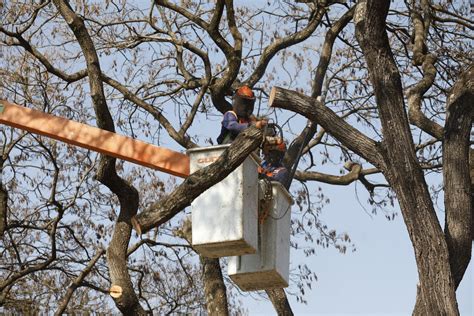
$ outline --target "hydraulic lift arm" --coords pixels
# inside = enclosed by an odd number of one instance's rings
[[[85,148],[104,154],[158,170],[166,173],[185,178],[189,175],[189,157],[184,154],[160,147],[121,135],[84,124],[7,102],[0,99],[0,124],[3,124],[52,138],[66,143]]]

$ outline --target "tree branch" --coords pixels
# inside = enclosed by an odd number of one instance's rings
[[[426,15],[423,17],[416,2],[411,10],[411,17],[413,24],[413,58],[412,63],[416,66],[422,65],[423,77],[420,81],[407,90],[407,95],[410,123],[415,125],[425,132],[441,141],[443,135],[443,128],[439,125],[425,116],[421,109],[422,99],[424,95],[434,83],[437,71],[434,65],[438,57],[433,54],[428,54],[427,50],[426,39],[431,21],[430,7],[426,0],[422,0],[422,8]]]
[[[320,5],[311,17],[307,26],[300,31],[283,38],[277,39],[273,41],[270,45],[265,48],[261,56],[255,69],[248,79],[244,82],[250,86],[254,85],[259,81],[263,75],[270,60],[280,51],[290,46],[301,42],[308,38],[316,29],[321,21],[322,18],[326,12],[327,8]]]
[[[227,42],[220,38],[222,37],[217,28],[209,30],[209,34],[217,45],[221,48],[225,55],[228,63],[225,73],[222,77],[214,82],[211,86],[211,95],[213,104],[220,112],[224,113],[231,109],[231,105],[225,100],[225,96],[235,81],[239,72],[242,60],[242,49],[243,41],[242,36],[239,31],[236,24],[234,7],[233,4],[233,0],[217,1],[219,2],[225,2],[227,16],[228,26],[234,41],[234,46],[232,47]]]
[[[105,249],[100,249],[96,254],[90,261],[84,270],[72,281],[67,290],[65,295],[60,301],[59,305],[54,315],[62,315],[66,309],[73,294],[76,289],[80,286],[83,281],[92,270],[94,266],[103,254],[105,254]]]
[[[410,123],[418,127],[423,131],[440,140],[443,138],[443,127],[426,117],[421,110],[422,99],[424,95],[433,84],[436,76],[436,68],[433,66],[436,61],[436,56],[429,54],[423,57],[423,63],[422,67],[423,71],[423,78],[415,85],[408,89],[407,93],[408,111]]]
[[[352,20],[355,9],[355,6],[350,9],[328,30],[326,34],[325,39],[320,55],[318,66],[317,66],[312,85],[312,92],[311,97],[315,98],[321,95],[324,80],[332,55],[332,51],[335,40],[340,33],[351,20]]]
[[[8,193],[1,180],[1,175],[0,178],[0,239],[4,239],[4,234],[7,228],[8,208]],[[2,169],[0,166],[0,174]]]
[[[288,300],[284,289],[267,289],[266,292],[272,303],[275,309],[275,310],[279,316],[292,316],[294,315]]]
[[[362,166],[357,163],[350,163],[346,164],[347,168],[350,172],[342,176],[338,176],[321,173],[317,172],[309,171],[301,172],[303,171],[297,171],[295,178],[301,181],[316,181],[336,185],[347,185],[357,180],[361,176]]]
[[[131,313],[141,315],[145,313],[134,291],[127,265],[127,250],[132,228],[131,219],[136,213],[138,208],[138,193],[136,189],[118,176],[115,167],[116,159],[101,154],[97,174],[97,179],[111,190],[118,197],[120,204],[120,211],[113,235],[107,251],[107,257],[112,284],[112,287],[117,287],[121,289],[120,295],[114,295],[114,302],[121,312],[125,314]],[[98,127],[115,133],[114,123],[108,108],[101,77],[100,62],[93,42],[82,18],[77,15],[65,0],[53,0],[55,5],[74,34],[82,50],[86,62],[92,101],[97,120]]]
[[[62,71],[58,68],[51,64],[49,60],[35,48],[23,37],[21,33],[16,33],[10,32],[6,30],[0,25],[0,31],[6,35],[17,39],[18,43],[15,45],[19,45],[36,58],[46,69],[46,70],[69,83],[73,83],[86,77],[87,75],[87,70],[85,69],[79,71],[73,74],[68,74]]]
[[[281,108],[293,111],[302,115],[322,126],[327,132],[340,141],[345,146],[355,152],[378,168],[383,161],[378,148],[378,144],[343,120],[321,102],[316,99],[307,96],[298,92],[276,87],[274,87],[271,92],[269,100],[269,106]]]
[[[122,93],[125,99],[132,102],[152,115],[165,129],[170,136],[172,138],[181,145],[186,148],[191,148],[196,147],[196,144],[192,142],[189,138],[184,137],[184,134],[180,134],[172,125],[166,117],[157,109],[133,93],[126,87],[119,82],[111,78],[104,74],[100,74],[103,81],[115,89]]]

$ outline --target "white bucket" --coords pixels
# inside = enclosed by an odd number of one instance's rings
[[[290,228],[292,198],[284,187],[278,182],[271,181],[273,197],[270,209],[269,215],[260,227],[260,247],[256,253],[251,255],[236,256],[229,259],[228,268],[228,274],[233,281],[242,291],[251,291],[287,287],[289,279]]]
[[[244,162],[223,180],[202,193],[191,205],[192,215],[192,244],[194,249],[204,256],[214,258],[218,257],[242,255],[255,253],[258,246],[257,230],[258,226],[258,175],[257,170],[258,164],[251,154]],[[190,172],[192,173],[214,162],[229,145],[222,145],[210,147],[191,149],[186,152],[190,158]]]

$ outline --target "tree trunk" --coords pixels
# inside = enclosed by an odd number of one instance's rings
[[[279,316],[292,316],[293,314],[291,307],[289,303],[285,292],[284,289],[267,289],[266,292],[270,299],[276,311]]]
[[[451,269],[456,289],[460,283],[471,258],[472,242],[471,184],[469,164],[470,135],[474,110],[473,102],[474,98],[474,64],[468,70],[464,72],[454,86],[449,97],[447,107],[447,114],[443,147],[443,168],[445,211],[445,233],[450,256]]]
[[[271,106],[288,109],[301,114],[321,125],[330,134],[350,149],[358,153],[383,171],[387,179],[397,194],[401,208],[415,251],[420,279],[421,291],[429,294],[427,300],[431,311],[446,310],[448,315],[457,315],[457,307],[454,292],[454,283],[450,272],[448,251],[445,239],[432,205],[427,187],[414,153],[414,147],[410,137],[406,135],[400,140],[401,134],[409,132],[405,114],[402,109],[398,110],[401,117],[405,119],[405,124],[401,124],[399,116],[397,121],[402,125],[395,126],[392,120],[392,128],[397,131],[385,137],[383,146],[368,138],[345,122],[329,109],[325,107],[317,100],[303,95],[297,92],[273,87],[270,100]],[[396,144],[404,141],[409,143],[404,145]]]
[[[373,86],[382,126],[384,141],[383,155],[386,166],[384,173],[388,181],[397,194],[404,219],[415,251],[420,283],[420,293],[426,309],[433,315],[458,315],[454,284],[450,269],[448,249],[444,235],[436,216],[425,180],[417,159],[405,109],[400,76],[393,57],[386,32],[386,18],[390,4],[390,0],[368,0],[358,2],[355,15],[356,36],[364,54]]]
[[[198,253],[203,273],[202,273],[206,303],[208,315],[225,316],[229,314],[226,287],[224,282],[221,268],[219,258],[209,258],[202,256]],[[176,231],[176,235],[186,240],[192,246],[192,226],[191,219],[189,216],[183,223],[180,229]]]
[[[209,258],[200,256],[200,261],[202,266],[203,272],[204,289],[206,298],[206,305],[209,316],[224,316],[229,314],[228,307],[226,289],[223,279],[222,273],[220,265],[218,258]]]
[[[131,220],[135,215],[138,209],[138,193],[135,188],[118,176],[115,167],[115,159],[105,155],[101,155],[96,179],[108,187],[119,198],[120,206],[120,212],[107,253],[107,259],[112,286],[115,292],[111,294],[116,305],[123,314],[142,315],[146,314],[141,306],[133,288],[127,265],[127,253],[132,227]],[[80,46],[86,61],[91,96],[98,127],[111,132],[115,132],[113,120],[108,108],[101,78],[100,62],[93,42],[82,18],[76,14],[67,1],[61,0],[53,0],[54,4],[74,34]]]
[[[474,242],[474,150],[471,149],[470,152],[469,159],[470,169],[471,189],[471,229],[472,239]]]

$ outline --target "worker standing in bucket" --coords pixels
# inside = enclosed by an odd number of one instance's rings
[[[261,178],[265,178],[272,181],[277,181],[285,185],[289,175],[288,169],[283,165],[283,160],[286,150],[286,145],[282,138],[274,137],[274,142],[266,140],[264,144],[263,151],[264,159],[261,164],[258,168],[259,176]]]
[[[227,144],[232,143],[240,132],[241,132],[254,123],[257,128],[261,128],[267,124],[267,120],[257,120],[252,114],[255,102],[255,97],[251,88],[245,85],[236,90],[233,99],[233,110],[225,112],[222,124],[221,132],[217,139],[217,144]]]

